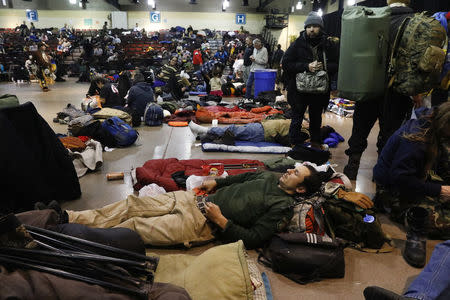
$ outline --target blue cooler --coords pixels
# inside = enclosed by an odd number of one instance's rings
[[[267,91],[273,91],[275,88],[275,83],[277,74],[277,70],[271,69],[266,69],[264,70],[255,70],[254,73],[255,80],[254,85],[255,83],[254,90],[254,97],[256,98],[260,92]]]

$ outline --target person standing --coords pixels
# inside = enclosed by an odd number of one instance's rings
[[[268,54],[267,49],[263,46],[261,41],[258,38],[253,41],[254,50],[253,48],[253,54],[249,57],[252,62],[250,69],[250,73],[248,79],[246,83],[246,91],[245,98],[249,99],[252,95],[252,88],[254,81],[254,74],[256,70],[264,70],[268,62]]]
[[[288,82],[288,93],[287,98],[292,110],[292,119],[289,134],[291,145],[303,144],[304,139],[301,133],[303,118],[307,107],[309,111],[310,124],[311,146],[320,149],[321,141],[320,129],[322,121],[322,111],[328,104],[330,96],[329,88],[325,93],[312,94],[298,91],[296,85],[296,74],[304,72],[317,72],[326,69],[329,76],[337,71],[338,67],[336,46],[323,31],[323,19],[315,12],[309,13],[304,25],[305,30],[301,32],[299,37],[288,49],[284,55],[282,62],[283,69],[287,76]],[[326,66],[324,64],[326,58]]]
[[[251,37],[247,37],[245,41],[247,47],[245,48],[244,55],[243,60],[244,58],[244,63],[243,78],[244,82],[247,82],[250,72],[250,67],[252,63],[250,57],[253,53],[253,41]]]
[[[278,70],[280,66],[282,58],[284,54],[284,52],[281,48],[281,46],[279,43],[277,46],[277,49],[274,54],[272,58],[271,65],[272,68]]]
[[[48,84],[53,82],[51,70],[52,70],[51,65],[51,58],[46,52],[48,45],[41,41],[38,45],[38,50],[33,52],[32,57],[33,55],[33,62],[36,64],[37,68],[36,72],[36,76],[39,80],[41,88],[45,92],[49,91]]]
[[[356,102],[353,118],[353,123],[352,134],[348,142],[349,147],[344,153],[349,157],[348,162],[344,169],[343,173],[351,180],[356,180],[361,157],[367,146],[367,139],[370,132],[378,118],[380,127],[377,143],[377,149],[379,154],[389,138],[402,124],[409,116],[413,106],[413,102],[409,96],[405,96],[397,93],[390,87],[384,97],[365,101]],[[410,0],[387,0],[387,4],[391,7],[391,18],[388,53],[390,53],[395,40],[396,35],[404,19],[413,15],[414,11],[408,7]]]

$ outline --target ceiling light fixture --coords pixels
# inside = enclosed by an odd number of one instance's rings
[[[317,15],[318,13],[318,16],[322,17],[323,13],[322,9],[319,9]]]
[[[73,5],[76,4],[76,0],[69,0],[69,3]]]
[[[303,5],[301,1],[298,1],[297,6],[296,4],[296,9],[299,10],[301,10],[303,7]]]

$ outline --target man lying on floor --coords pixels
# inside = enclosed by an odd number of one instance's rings
[[[254,173],[250,172],[215,180],[206,180],[200,188],[208,194],[205,207],[192,191],[179,191],[171,192],[152,197],[138,197],[130,194],[126,199],[98,209],[81,211],[67,211],[70,223],[77,223],[98,228],[124,227],[134,230],[140,235],[146,244],[164,246],[182,244],[188,247],[193,243],[199,243],[209,241],[216,238],[224,242],[232,242],[242,239],[247,249],[260,247],[276,233],[282,231],[293,216],[292,206],[295,202],[294,197],[299,194],[310,194],[320,189],[321,181],[317,172],[310,166],[301,165],[294,169],[290,169],[280,178],[276,174],[269,172]]]
[[[289,131],[291,120],[289,119],[276,119],[274,120],[264,120],[260,123],[251,123],[240,126],[233,125],[222,127],[212,127],[210,128],[196,124],[192,120],[189,124],[189,127],[193,134],[200,137],[202,139],[208,134],[210,134],[224,139],[224,143],[226,143],[225,139],[231,134],[232,141],[237,140],[256,142],[273,142],[285,145],[290,145],[289,138]],[[307,129],[304,129],[301,134],[304,140],[306,140],[310,137]],[[303,128],[309,126],[307,121],[303,121]]]

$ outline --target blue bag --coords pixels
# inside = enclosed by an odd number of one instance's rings
[[[116,146],[121,147],[126,147],[131,145],[137,140],[138,134],[136,130],[132,129],[133,128],[118,117],[111,117],[103,122],[102,128],[112,134],[115,140]]]
[[[158,105],[154,103],[148,103],[145,110],[144,115],[144,121],[146,125],[151,126],[158,126],[162,125],[164,116],[163,109]]]

